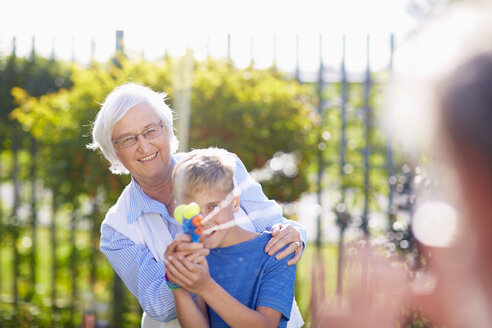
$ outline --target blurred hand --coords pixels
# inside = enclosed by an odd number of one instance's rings
[[[289,246],[281,252],[276,255],[277,260],[278,259],[286,258],[285,257],[294,252],[295,252],[295,256],[288,261],[288,265],[293,265],[297,263],[302,256],[303,250],[303,242],[300,234],[295,228],[290,225],[284,225],[280,223],[274,225],[271,229],[272,233],[272,239],[266,244],[265,250],[270,256],[276,253],[286,245],[289,244]]]
[[[449,247],[436,247],[422,246],[423,252],[428,256],[427,260],[429,264],[425,275],[417,280],[408,301],[411,305],[420,309],[425,317],[429,319],[433,324],[450,328],[469,327],[490,327],[491,318],[483,288],[479,283],[479,278],[483,265],[474,266],[473,262],[477,261],[462,242]]]
[[[347,299],[343,300],[328,300],[325,294],[325,283],[326,279],[323,260],[320,254],[316,255],[312,271],[312,290],[311,295],[312,327],[347,328],[393,328],[397,326],[400,311],[403,300],[408,292],[408,278],[404,270],[387,261],[377,259],[367,250],[363,250],[362,254],[350,260],[349,266],[353,267],[351,271],[346,273],[346,284],[349,288]]]

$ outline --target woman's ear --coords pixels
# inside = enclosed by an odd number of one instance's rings
[[[235,213],[239,211],[240,203],[239,195],[235,196],[234,197],[232,203],[233,201],[233,207],[234,213]]]

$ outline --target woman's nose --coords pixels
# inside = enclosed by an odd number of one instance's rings
[[[145,153],[149,151],[151,146],[149,142],[149,141],[142,136],[140,135],[137,140],[138,147],[142,153]]]

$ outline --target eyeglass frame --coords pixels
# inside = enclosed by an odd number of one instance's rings
[[[160,132],[159,134],[151,138],[149,138],[145,137],[145,133],[150,129],[155,127],[154,126],[150,126],[140,133],[132,135],[123,136],[116,139],[111,139],[112,143],[117,145],[121,149],[129,148],[136,144],[138,142],[138,138],[141,134],[142,135],[144,139],[149,140],[156,138],[162,135],[162,129],[164,126],[163,122],[160,119],[159,123],[154,123],[156,127],[158,127]],[[135,142],[130,145],[122,147],[120,143],[117,141],[123,138],[127,138],[131,136],[134,141]]]

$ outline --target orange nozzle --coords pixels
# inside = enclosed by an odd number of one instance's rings
[[[197,215],[193,218],[192,222],[193,226],[197,227],[202,225],[203,217],[202,215]]]

